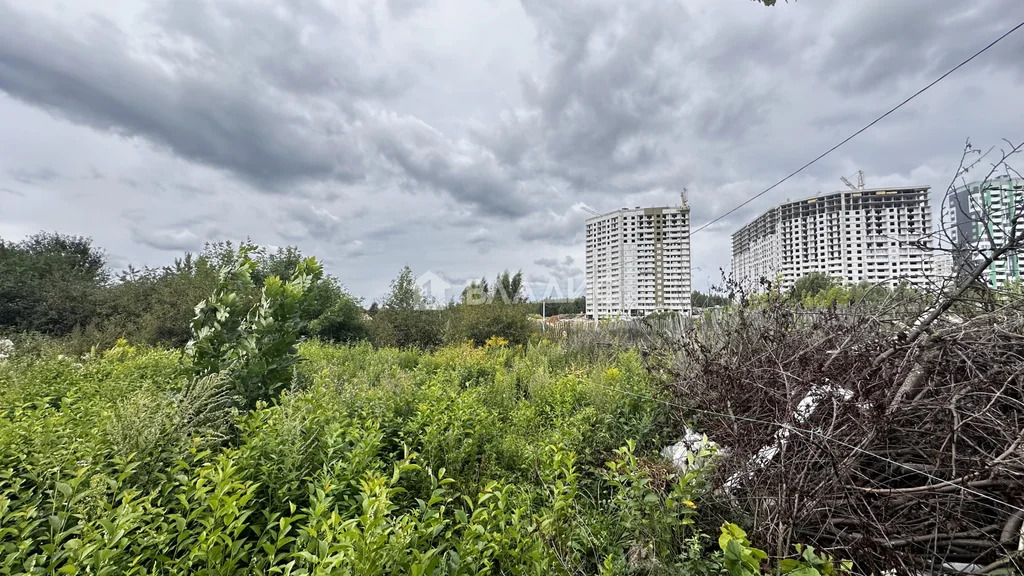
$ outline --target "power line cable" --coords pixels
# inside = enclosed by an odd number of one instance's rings
[[[1024,20],[1014,27],[965,60],[943,74],[886,112],[810,161],[769,187],[753,196],[719,216],[704,224],[691,232],[691,237],[733,213],[792,178],[870,128],[896,111],[947,77],[985,52],[1016,31],[1024,26]]]
[[[950,480],[946,480],[889,458],[829,436],[820,432],[796,427],[787,424],[753,418],[722,413],[694,407],[686,406],[623,389],[594,382],[597,386],[613,391],[648,400],[684,410],[775,427],[782,427],[793,432],[816,436],[863,454],[873,457],[931,479],[941,485],[953,486],[963,491],[1023,513],[1024,509],[1017,506]]]

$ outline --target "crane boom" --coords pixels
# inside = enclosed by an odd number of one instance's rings
[[[862,170],[858,170],[856,174],[857,178],[857,183],[855,186],[848,177],[843,176],[839,179],[848,187],[854,191],[860,191],[865,189],[865,183],[864,174]]]

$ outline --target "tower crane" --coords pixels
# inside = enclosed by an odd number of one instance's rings
[[[847,185],[851,190],[858,191],[864,190],[865,188],[864,174],[862,170],[858,170],[857,174],[857,185],[854,185],[848,178],[844,176],[840,178],[843,183]]]

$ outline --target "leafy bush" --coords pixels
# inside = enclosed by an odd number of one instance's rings
[[[18,243],[0,242],[0,326],[20,331],[33,331],[53,335],[67,335],[77,326],[84,326],[95,319],[97,305],[102,287],[107,281],[104,252],[93,246],[89,238],[42,232]]]
[[[370,328],[371,341],[378,347],[417,348],[425,350],[435,349],[444,344],[445,324],[445,312],[441,310],[425,309],[413,309],[383,308],[376,313]]]
[[[515,345],[524,345],[537,330],[528,316],[528,306],[493,303],[452,305],[442,309],[407,309],[385,308],[378,310],[368,326],[369,340],[377,347],[419,348],[425,350],[434,350],[446,344],[456,344],[470,342],[482,347],[491,337],[500,337]]]
[[[184,346],[190,337],[189,323],[194,315],[195,304],[210,295],[218,282],[218,268],[209,256],[194,257],[189,253],[172,265],[160,268],[139,270],[130,269],[119,277],[119,281],[104,290],[97,320],[91,328],[97,336],[86,337],[84,341],[103,346],[111,339],[124,338],[130,341],[155,345]]]
[[[759,576],[763,575],[762,566],[768,558],[767,553],[751,546],[745,531],[735,524],[726,523],[722,527],[718,542],[723,554],[722,563],[731,576]],[[783,575],[802,576],[830,576],[850,574],[852,563],[848,561],[837,561],[827,554],[818,554],[814,547],[795,544],[797,558],[780,560],[778,564],[778,572]]]
[[[303,344],[304,371],[315,383],[309,391],[284,396],[280,404],[251,411],[239,420],[236,448],[202,444],[208,433],[199,417],[184,425],[186,413],[175,406],[185,384],[172,354],[119,345],[107,353],[80,360],[8,361],[0,371],[5,412],[0,422],[0,541],[5,573],[41,571],[132,573],[269,573],[273,567],[314,572],[318,570],[466,573],[510,571],[540,574],[561,570],[553,545],[572,552],[580,566],[592,565],[615,542],[588,542],[579,515],[607,506],[601,498],[582,502],[565,482],[607,483],[597,466],[585,475],[575,469],[577,458],[569,449],[524,443],[579,436],[559,432],[564,423],[546,406],[553,400],[546,394],[534,404],[515,392],[517,384],[508,375],[527,365],[545,370],[550,350],[523,355],[503,346],[450,348],[431,354]],[[586,463],[604,458],[577,438]],[[166,471],[145,465],[150,459],[163,460],[175,454]],[[169,446],[166,437],[182,426],[192,430]],[[596,388],[577,405],[607,397]],[[232,271],[244,277],[245,262]],[[210,302],[230,300],[224,292]],[[517,416],[505,422],[507,409]]]
[[[131,574],[720,574],[724,555],[709,548],[711,538],[698,532],[704,486],[699,472],[678,473],[654,455],[668,429],[666,406],[635,352],[619,352],[583,366],[568,363],[561,347],[548,341],[520,348],[495,339],[483,347],[448,346],[431,353],[361,345],[340,347],[309,341],[298,346],[303,362],[293,365],[309,383],[308,389],[285,391],[273,405],[258,404],[242,415],[218,408],[218,381],[190,379],[182,370],[176,353],[119,343],[104,353],[64,359],[44,350],[36,357],[12,356],[0,364],[0,574],[60,573]],[[206,333],[204,345],[227,341],[226,334],[246,334],[258,311],[235,324],[231,280],[244,285],[249,264],[243,259],[227,272],[220,290],[200,309],[220,319],[221,327]],[[220,442],[223,418],[235,418],[235,439],[229,444]],[[199,357],[196,366],[225,367],[222,356]]]
[[[503,338],[513,345],[525,345],[536,330],[535,325],[527,315],[529,310],[526,306],[494,303],[490,304],[462,305],[451,307],[451,326],[447,339],[449,343],[470,341],[482,347],[491,336]]]
[[[714,288],[706,294],[696,290],[691,292],[691,303],[694,308],[709,308],[727,306],[731,303],[730,299],[727,295],[719,293],[718,294]]]
[[[821,272],[812,272],[797,279],[790,291],[791,296],[798,302],[808,297],[813,297],[819,294],[839,285],[837,280]]]
[[[265,277],[259,302],[246,312],[247,304],[243,294],[253,286],[252,275],[257,263],[248,256],[252,247],[242,246],[235,262],[221,270],[219,283],[212,296],[198,305],[192,324],[192,337],[184,350],[196,378],[224,374],[241,408],[251,410],[258,402],[273,399],[292,381],[292,370],[297,360],[294,348],[301,334],[305,332],[308,324],[303,318],[308,293],[322,276],[322,267],[313,257],[298,262],[290,280],[286,282],[275,276]]]
[[[111,278],[103,251],[93,246],[90,239],[53,233],[40,233],[18,243],[0,241],[0,332],[7,334],[39,333],[63,338],[65,348],[77,356],[95,348],[106,349],[122,338],[134,343],[181,347],[191,338],[190,321],[194,316],[195,303],[210,295],[217,285],[219,270],[233,262],[238,251],[231,242],[209,244],[198,254],[187,253],[167,266],[139,269],[131,267]],[[347,342],[368,337],[359,300],[349,295],[337,279],[322,275],[321,280],[310,286],[299,317],[306,323],[321,319],[313,334],[328,340]],[[250,271],[251,285],[236,287],[241,307],[251,306],[259,300],[266,280],[273,277],[286,278],[306,259],[296,247],[286,247],[270,252],[243,243],[254,265]]]
[[[854,285],[841,285],[837,283],[831,283],[826,287],[814,293],[806,292],[799,302],[802,306],[809,309],[820,309],[838,306],[846,306],[855,304],[876,305],[888,302],[890,306],[917,307],[926,296],[916,291],[909,285],[902,284],[895,289],[883,284],[874,284],[867,282],[862,282]]]
[[[341,343],[349,343],[367,339],[370,335],[370,329],[365,317],[365,313],[358,301],[346,295],[341,295],[338,299],[312,322],[310,328],[311,334],[324,340]]]

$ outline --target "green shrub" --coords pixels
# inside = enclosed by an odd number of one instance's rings
[[[186,346],[185,351],[195,378],[223,374],[241,408],[251,410],[259,402],[273,399],[292,382],[293,368],[298,359],[294,349],[298,339],[308,329],[308,322],[303,318],[309,292],[322,276],[322,268],[314,258],[303,259],[296,267],[290,280],[284,281],[275,276],[265,277],[259,301],[250,308],[243,294],[253,286],[252,274],[257,264],[248,256],[253,247],[243,246],[234,262],[221,270],[219,283],[212,296],[198,305],[191,325],[192,337]]]
[[[483,346],[487,340],[493,337],[503,338],[513,345],[525,345],[532,334],[536,332],[535,323],[528,318],[529,309],[525,306],[499,303],[490,304],[467,304],[455,306],[450,309],[451,326],[447,335],[448,344],[469,341],[479,346]]]
[[[175,353],[117,343],[110,351],[65,359],[47,351],[0,361],[0,574],[494,574],[722,574],[728,553],[710,549],[711,536],[698,533],[704,484],[698,471],[680,474],[658,458],[667,411],[636,352],[618,352],[593,363],[571,365],[558,345],[548,342],[519,348],[493,341],[481,348],[467,343],[430,352],[306,342],[298,346],[303,362],[292,365],[310,386],[283,392],[272,406],[257,402],[247,413],[218,409],[218,376],[190,379]],[[803,549],[798,566],[840,572],[843,566]],[[226,420],[234,423],[232,443],[221,442]],[[230,329],[230,313],[220,319]]]
[[[94,246],[89,238],[42,232],[17,243],[0,241],[0,326],[18,331],[31,331],[54,335],[67,335],[77,326],[85,326],[96,319],[101,289],[108,279],[104,252]]]
[[[325,310],[322,314],[312,321],[309,333],[323,340],[340,343],[350,343],[367,339],[370,335],[370,330],[363,310],[358,301],[347,296],[341,296],[335,303]]]
[[[798,302],[808,297],[813,297],[834,287],[839,285],[839,281],[821,272],[811,272],[797,279],[790,291],[790,295]]]
[[[371,341],[378,347],[417,348],[424,350],[432,350],[444,345],[445,313],[441,310],[384,308],[377,312],[372,321],[370,329]]]
[[[190,321],[195,313],[195,304],[210,295],[217,285],[218,270],[210,259],[205,257],[193,258],[190,253],[177,260],[173,266],[137,271],[133,269],[121,275],[120,281],[104,289],[98,319],[90,327],[102,338],[92,343],[102,345],[111,338],[124,338],[134,342],[178,347],[184,346],[190,337]]]

